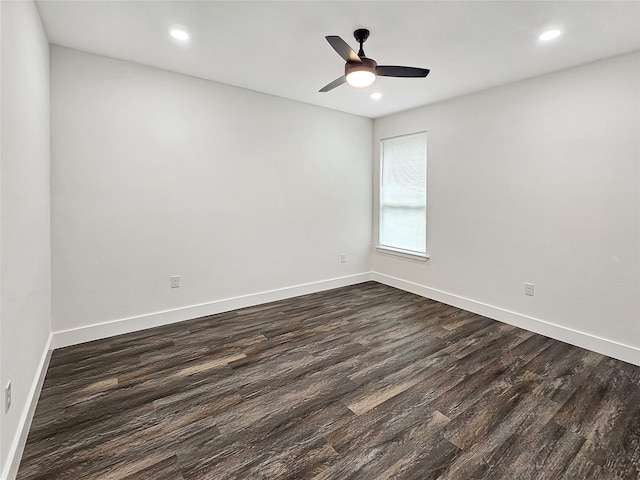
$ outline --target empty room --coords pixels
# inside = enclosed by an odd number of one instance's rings
[[[1,43],[0,222],[0,480],[411,479],[455,480],[490,479],[640,480],[640,1],[114,1],[0,0]]]

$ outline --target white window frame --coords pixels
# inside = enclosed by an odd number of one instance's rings
[[[428,219],[428,205],[427,201],[428,197],[428,153],[425,161],[425,181],[426,185],[425,200],[425,251],[421,252],[404,249],[388,245],[383,245],[380,240],[381,234],[382,204],[382,193],[384,162],[384,141],[417,135],[426,135],[427,131],[419,131],[406,134],[380,139],[379,146],[380,151],[379,158],[379,172],[378,195],[377,243],[374,247],[378,253],[386,254],[424,262],[429,259],[427,241]]]

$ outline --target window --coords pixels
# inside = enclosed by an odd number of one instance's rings
[[[379,222],[379,248],[397,251],[401,253],[426,257],[426,211],[427,141],[426,132],[413,134],[381,140],[381,168]]]

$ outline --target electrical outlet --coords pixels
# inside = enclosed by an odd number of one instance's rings
[[[12,395],[11,393],[12,387],[11,381],[9,381],[5,389],[5,414],[8,413],[9,409],[11,405]]]
[[[525,284],[525,292],[524,290],[525,295],[532,296],[534,296],[534,284],[526,283]]]
[[[347,254],[341,254],[340,259],[341,263],[345,263],[347,262],[346,255]]]
[[[170,281],[171,288],[179,288],[180,286],[180,277],[179,275],[175,275],[170,277],[171,283]]]

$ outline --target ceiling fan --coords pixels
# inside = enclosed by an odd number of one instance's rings
[[[345,67],[345,74],[319,90],[319,92],[327,92],[346,82],[354,87],[363,88],[372,84],[378,76],[414,78],[425,77],[429,74],[430,70],[421,68],[402,66],[378,66],[376,61],[365,56],[363,49],[363,44],[369,36],[369,30],[365,29],[358,29],[354,31],[354,38],[359,42],[360,46],[359,50],[357,54],[340,36],[325,36],[327,41],[346,62]]]

